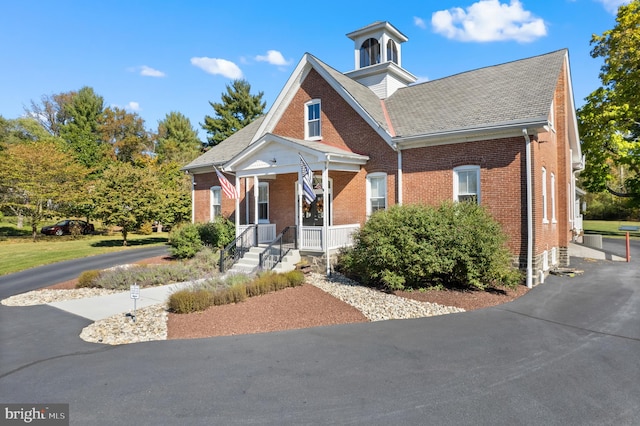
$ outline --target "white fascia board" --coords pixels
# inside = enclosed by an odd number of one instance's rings
[[[263,122],[254,136],[250,144],[252,144],[261,138],[265,134],[273,131],[273,129],[282,116],[284,112],[300,87],[301,83],[309,72],[311,68],[308,60],[310,56],[308,53],[305,53],[294,70],[276,99],[273,104]]]
[[[568,50],[565,55],[566,74],[566,80],[568,83],[568,91],[569,103],[568,113],[570,116],[570,121],[568,131],[569,144],[573,154],[572,162],[576,163],[582,161],[582,157],[580,139],[577,121],[577,117],[574,99],[572,80],[569,59]]]
[[[461,129],[404,137],[398,137],[394,138],[394,142],[398,145],[399,149],[405,149],[459,143],[471,142],[492,139],[520,136],[522,135],[522,129],[525,128],[532,134],[545,131],[544,127],[549,125],[548,117],[541,117],[541,119],[523,122],[515,122],[502,125],[491,126],[480,128]]]

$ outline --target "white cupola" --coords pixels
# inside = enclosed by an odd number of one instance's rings
[[[402,68],[402,57],[401,44],[409,39],[388,22],[384,21],[378,21],[346,35],[354,41],[354,56],[355,70],[345,73],[345,75],[370,88],[381,100],[390,96],[398,89],[409,85],[417,80],[415,76]]]

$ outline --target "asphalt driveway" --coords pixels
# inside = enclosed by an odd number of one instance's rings
[[[495,308],[431,318],[345,325],[265,334],[179,341],[153,342],[113,347],[83,342],[77,336],[87,321],[48,307],[16,308],[0,306],[2,341],[0,372],[0,398],[1,402],[70,403],[71,424],[93,425],[168,424],[350,424],[387,425],[391,424],[478,425],[512,424],[535,425],[612,425],[639,424],[640,408],[640,263],[572,260],[573,266],[586,272],[575,278],[553,276],[518,300]]]

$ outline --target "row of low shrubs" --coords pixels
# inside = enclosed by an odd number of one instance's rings
[[[305,278],[302,272],[296,270],[285,273],[266,272],[258,275],[252,279],[243,275],[235,275],[230,277],[226,283],[221,283],[216,280],[209,280],[189,288],[176,291],[169,297],[168,310],[172,312],[181,314],[202,311],[212,306],[228,304],[241,302],[247,298],[269,293],[291,287],[296,287],[304,284]]]
[[[232,242],[235,237],[235,224],[222,216],[218,216],[213,222],[205,223],[185,224],[171,231],[169,238],[170,249],[173,256],[180,259],[185,259],[192,258],[206,246],[213,249],[223,247]]]
[[[108,270],[91,270],[83,272],[78,278],[77,288],[100,288],[122,290],[127,290],[131,284],[136,283],[142,287],[146,287],[213,277],[218,274],[217,266],[219,254],[207,248],[203,248],[198,254],[188,261],[181,261],[169,264],[148,266],[144,265],[134,265],[122,268],[115,268]]]
[[[383,287],[392,290],[416,289],[434,287],[483,289],[495,286],[515,286],[522,281],[522,273],[512,266],[511,253],[505,246],[506,238],[498,222],[493,219],[485,209],[474,203],[457,203],[447,202],[437,207],[422,205],[394,206],[385,211],[377,211],[354,236],[354,246],[343,251],[340,256],[338,267],[348,276],[366,285]]]

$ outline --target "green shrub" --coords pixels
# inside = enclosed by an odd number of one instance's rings
[[[295,287],[303,285],[305,282],[305,277],[304,273],[298,270],[293,270],[284,274],[287,279],[288,280],[291,287]]]
[[[171,247],[170,250],[173,256],[179,259],[185,259],[194,257],[203,247],[203,244],[198,231],[198,225],[192,224],[187,224],[177,228],[170,233],[169,243]]]
[[[235,237],[235,224],[222,216],[217,216],[214,221],[197,225],[200,238],[203,244],[215,248],[221,248],[232,242]]]
[[[442,285],[449,288],[455,287],[483,289],[493,285],[516,285],[520,279],[520,272],[511,268],[511,255],[504,245],[506,238],[499,225],[482,207],[472,203],[452,203],[448,202],[436,207],[417,205],[393,206],[389,210],[376,212],[355,236],[353,247],[345,250],[340,254],[339,267],[348,275],[368,285],[385,287],[394,290]]]
[[[101,274],[99,270],[88,270],[81,273],[78,278],[78,281],[75,286],[77,288],[88,288],[97,287],[96,283],[98,280]]]
[[[142,235],[151,235],[153,232],[153,226],[151,222],[144,222],[140,227],[138,230],[138,233]]]
[[[171,294],[168,301],[168,310],[172,312],[182,314],[203,311],[214,304],[213,303],[212,293],[204,289],[182,289]]]

